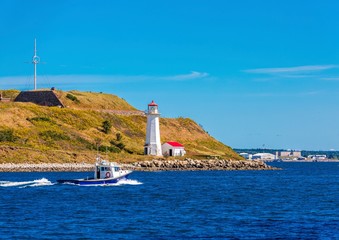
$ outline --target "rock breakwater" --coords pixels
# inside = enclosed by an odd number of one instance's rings
[[[257,160],[250,161],[246,160],[242,161],[229,160],[221,159],[197,160],[187,158],[184,160],[157,160],[137,162],[132,164],[134,170],[145,171],[155,171],[178,170],[190,170],[194,171],[199,170],[276,170],[277,168],[268,165],[261,161],[255,161]]]
[[[187,158],[184,160],[160,160],[142,161],[129,164],[121,164],[122,168],[137,171],[186,171],[209,170],[274,170],[278,169],[268,165],[261,161],[240,161],[219,159],[197,160]],[[23,164],[5,163],[0,165],[0,172],[89,172],[93,171],[93,164],[81,163],[50,163],[28,164]]]

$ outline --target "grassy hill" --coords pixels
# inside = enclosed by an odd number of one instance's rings
[[[45,162],[93,162],[97,150],[109,158],[117,161],[130,162],[152,158],[152,157],[142,155],[146,131],[146,117],[142,112],[137,110],[122,99],[114,95],[99,93],[72,91],[68,92],[55,91],[66,108],[51,107],[43,107],[30,103],[0,102],[0,163],[11,162],[15,163],[28,162],[32,163]],[[184,145],[188,156],[219,155],[229,159],[241,159],[231,148],[219,142],[209,135],[197,124],[193,120],[185,118],[172,119],[168,118],[160,118],[161,142],[178,141]],[[15,90],[1,91],[3,97],[14,98],[20,92]]]

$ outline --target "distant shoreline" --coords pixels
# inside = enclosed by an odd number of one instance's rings
[[[284,163],[289,162],[301,162],[305,163],[305,162],[309,163],[314,162],[312,163],[319,162],[338,162],[339,164],[339,160],[331,159],[327,159],[325,160],[262,160],[265,162],[286,162]]]

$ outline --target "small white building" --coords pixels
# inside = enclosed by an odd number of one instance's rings
[[[167,142],[162,145],[162,152],[164,156],[183,156],[187,153],[186,152],[183,145],[177,142]]]

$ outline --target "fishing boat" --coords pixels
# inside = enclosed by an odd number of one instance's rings
[[[123,179],[127,179],[128,175],[132,173],[132,171],[130,170],[123,170],[117,163],[106,161],[108,160],[101,159],[101,157],[97,157],[94,170],[94,177],[92,178],[77,179],[67,180],[57,180],[58,183],[64,183],[80,185],[104,185],[117,183],[119,180]]]

